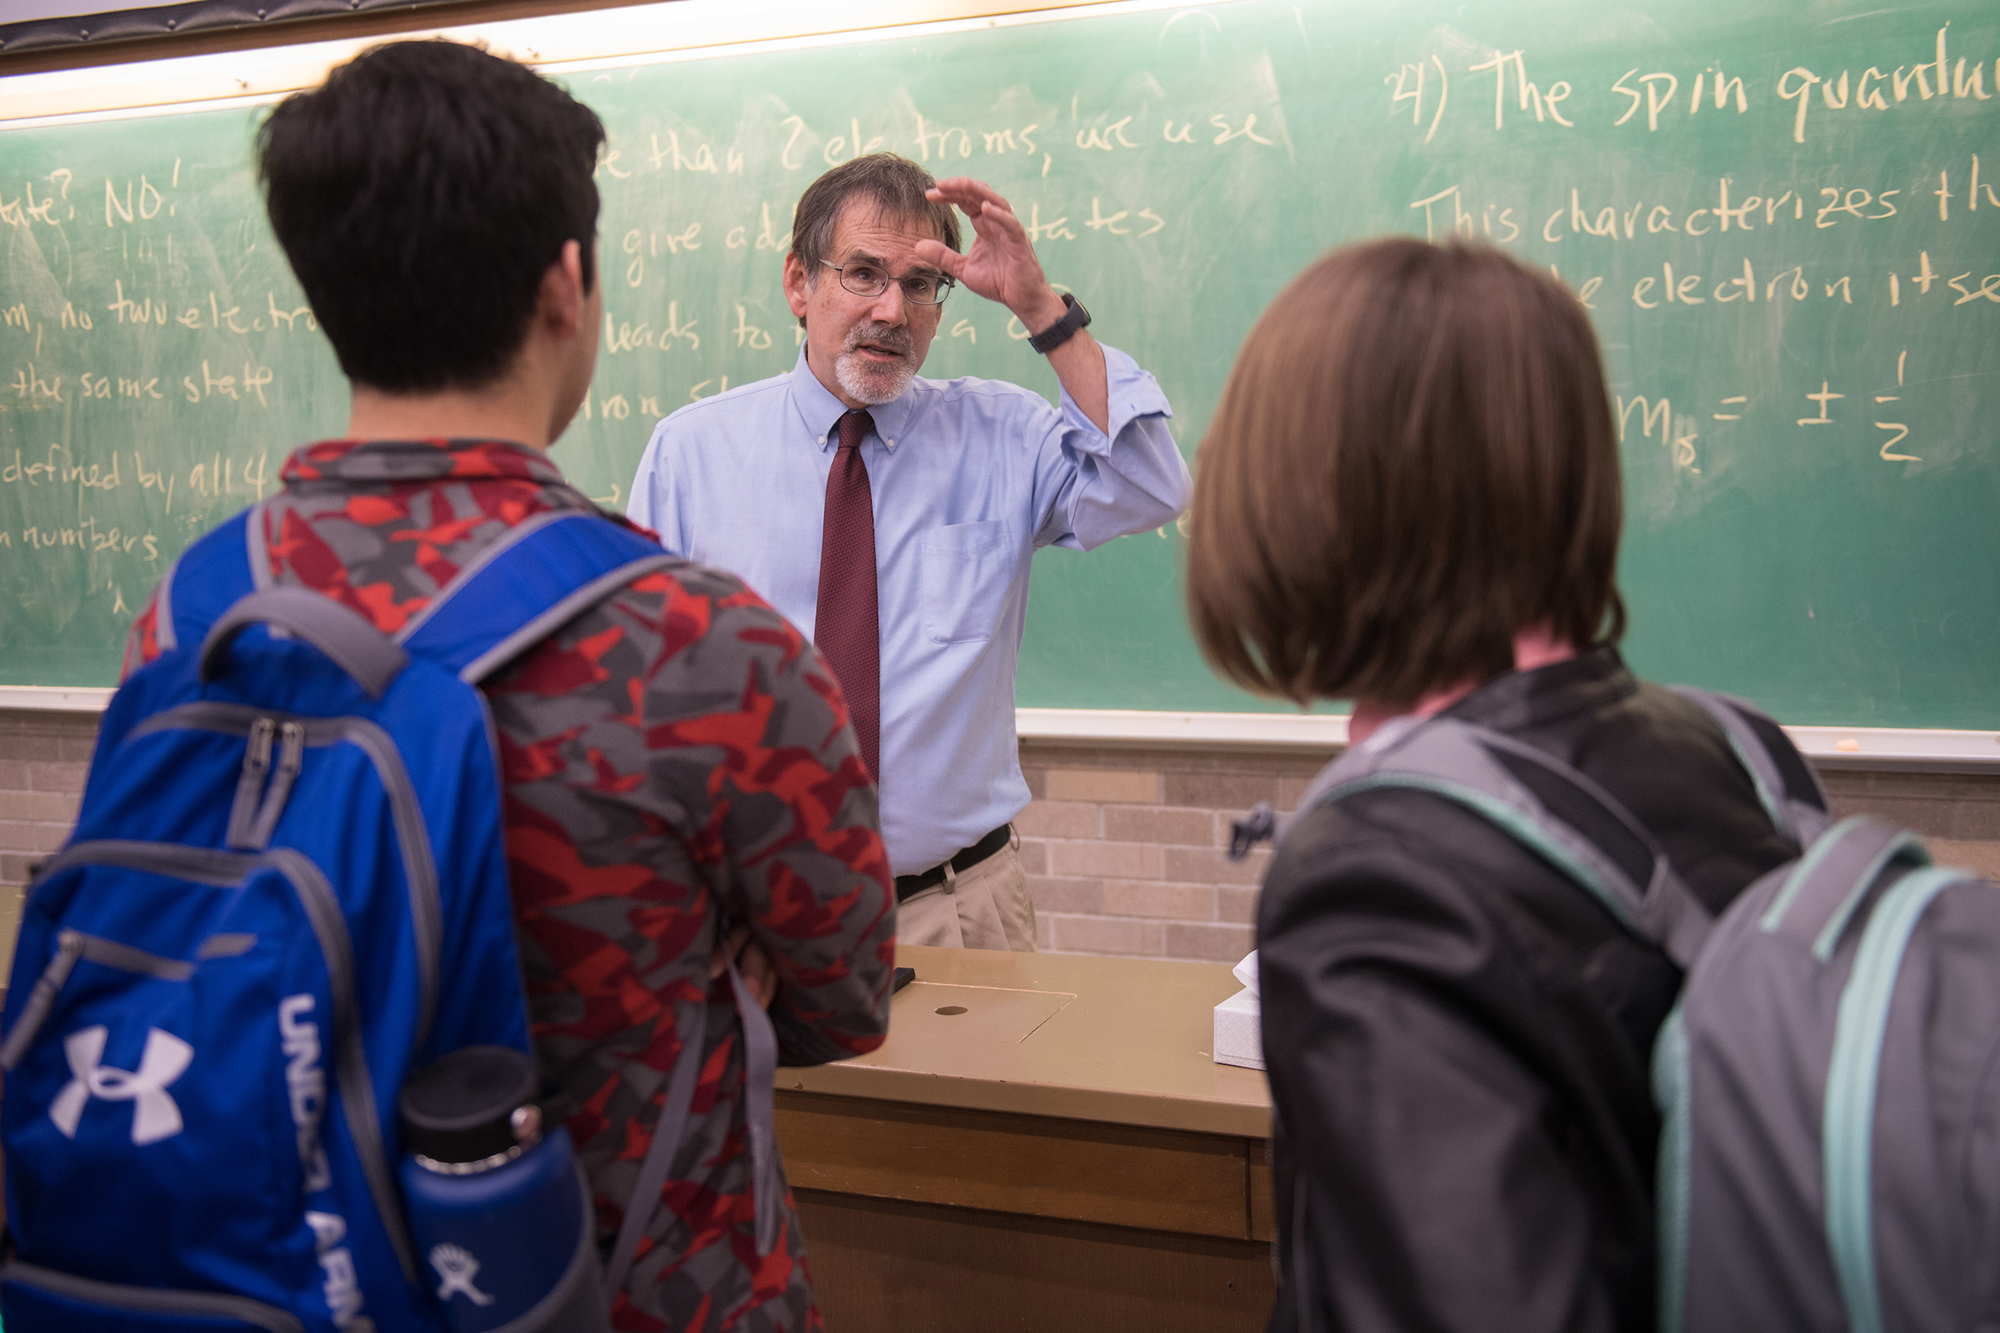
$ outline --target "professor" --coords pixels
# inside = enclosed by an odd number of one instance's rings
[[[799,200],[782,281],[806,335],[793,371],[684,406],[656,426],[633,480],[630,515],[680,555],[731,570],[812,637],[842,685],[866,765],[879,785],[881,828],[896,879],[901,942],[1032,951],[1034,915],[1010,822],[1031,798],[1018,764],[1014,687],[1034,549],[1051,544],[1082,550],[1172,521],[1185,504],[1190,476],[1166,424],[1171,410],[1157,382],[1126,355],[1091,338],[1085,306],[1050,287],[1024,228],[1004,199],[984,183],[961,177],[939,182],[907,158],[875,153],[823,174]],[[1061,410],[1025,387],[972,377],[943,382],[917,377],[955,284],[1008,308],[1061,381]],[[970,218],[976,242],[963,254],[954,205]]]

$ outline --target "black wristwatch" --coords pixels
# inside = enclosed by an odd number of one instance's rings
[[[1028,340],[1031,349],[1038,354],[1046,355],[1067,341],[1078,331],[1090,324],[1091,317],[1087,309],[1072,295],[1064,293],[1062,299],[1066,308],[1065,314],[1049,328],[1031,336]]]

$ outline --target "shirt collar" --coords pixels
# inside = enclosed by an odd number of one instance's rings
[[[329,479],[351,481],[416,481],[446,478],[463,479],[524,478],[543,483],[561,483],[564,475],[547,454],[515,442],[471,438],[408,440],[325,440],[299,448],[289,457],[280,472],[284,483]]]
[[[792,402],[802,423],[821,449],[838,448],[836,424],[847,407],[820,382],[807,361],[806,348],[802,343],[796,365],[790,377]],[[916,413],[916,392],[921,380],[913,378],[911,386],[895,399],[866,409],[875,423],[875,433],[892,452],[904,439],[904,433]]]

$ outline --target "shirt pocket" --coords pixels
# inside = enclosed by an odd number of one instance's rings
[[[923,629],[931,641],[943,644],[991,640],[1014,574],[1015,552],[1006,521],[994,520],[944,526],[926,530],[920,539]]]

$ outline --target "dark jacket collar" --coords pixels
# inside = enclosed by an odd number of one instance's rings
[[[1530,670],[1508,672],[1492,679],[1440,713],[1509,733],[1536,729],[1611,705],[1636,693],[1637,682],[1614,647],[1605,645],[1586,651],[1569,660]]]

